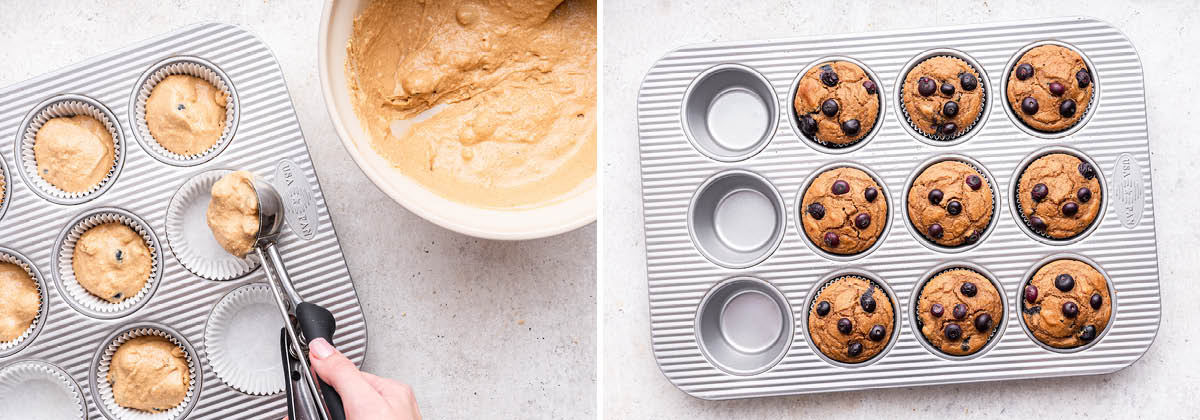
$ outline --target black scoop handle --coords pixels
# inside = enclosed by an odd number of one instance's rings
[[[305,338],[310,342],[317,338],[323,338],[333,346],[333,335],[336,329],[336,322],[332,314],[326,308],[307,302],[300,302],[295,309],[298,323]],[[337,391],[318,377],[318,383],[326,405],[332,420],[345,420],[345,413],[343,403]]]

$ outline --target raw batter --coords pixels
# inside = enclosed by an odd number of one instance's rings
[[[82,193],[101,183],[115,164],[115,148],[111,132],[98,119],[85,115],[69,117],[59,117],[48,120],[35,134],[34,147],[34,157],[39,175],[56,188],[69,193]]]
[[[108,376],[116,403],[123,407],[154,412],[169,410],[183,402],[190,386],[190,374],[184,350],[163,337],[152,335],[133,338],[122,344],[113,355]]]
[[[124,224],[112,222],[95,226],[83,233],[79,239],[73,252],[72,265],[75,277],[82,287],[94,295],[111,303],[117,303],[134,296],[143,288],[149,279],[152,265],[150,251],[143,237]]]
[[[246,171],[237,171],[224,176],[214,184],[211,190],[212,197],[206,215],[207,222],[219,244],[228,252],[241,258],[252,250],[259,227],[257,195],[253,185],[253,175]]]
[[[479,1],[451,0],[432,2],[413,0],[376,0],[355,19],[353,34],[347,46],[348,83],[357,115],[372,139],[373,148],[405,174],[447,199],[481,207],[502,208],[538,206],[561,198],[596,173],[596,4],[588,0]],[[405,130],[391,131],[393,121],[411,119],[439,104],[446,107]]]
[[[197,155],[209,149],[218,142],[225,127],[228,95],[203,79],[188,75],[171,75],[156,84],[147,100],[146,107],[146,122],[152,136],[162,147],[173,153],[184,156]]]
[[[25,269],[12,263],[0,262],[0,342],[12,341],[20,337],[32,324],[40,308],[41,296],[36,284],[32,278]]]

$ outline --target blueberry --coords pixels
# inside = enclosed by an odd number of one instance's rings
[[[1048,84],[1049,92],[1054,96],[1062,96],[1065,92],[1065,87],[1060,83],[1056,82],[1052,82]]]
[[[943,227],[939,224],[934,224],[930,225],[928,229],[928,233],[931,238],[938,239],[942,238],[944,231]]]
[[[966,317],[968,309],[966,305],[961,303],[955,305],[952,313],[955,319],[962,319]]]
[[[947,212],[951,215],[957,215],[961,213],[963,209],[962,205],[958,200],[953,200],[948,203],[946,208]]]
[[[827,301],[822,301],[817,304],[816,309],[817,314],[822,317],[827,315],[831,310],[831,304]]]
[[[1027,285],[1024,290],[1024,297],[1027,302],[1033,303],[1037,300],[1038,294],[1038,290],[1036,286],[1032,285]]]
[[[1097,176],[1095,169],[1089,163],[1085,162],[1081,162],[1077,168],[1078,172],[1086,179],[1091,180]]]
[[[927,197],[930,202],[935,205],[940,203],[944,196],[944,193],[939,189],[934,189],[929,192]]]
[[[820,220],[824,217],[826,212],[824,206],[819,203],[813,203],[808,206],[807,211],[812,218],[816,220]]]
[[[948,101],[943,105],[942,110],[943,115],[947,117],[952,117],[956,116],[959,111],[959,105],[954,101]]]
[[[1032,115],[1038,113],[1039,105],[1037,100],[1031,97],[1025,97],[1021,102],[1021,109],[1025,114]]]
[[[862,85],[868,94],[875,94],[877,91],[877,87],[875,83],[871,80],[867,80],[862,83]]]
[[[978,80],[975,75],[970,73],[965,72],[959,75],[959,79],[961,87],[966,91],[972,91],[977,88],[978,84]]]
[[[955,87],[950,83],[944,83],[940,86],[940,90],[942,94],[949,96],[949,95],[953,95],[955,91]]]
[[[886,331],[883,325],[877,324],[870,329],[869,334],[869,338],[873,341],[877,342],[882,341],[885,337]]]
[[[123,298],[123,293],[121,292],[117,292],[113,296],[112,295],[113,299],[120,300]]]
[[[980,177],[976,175],[968,175],[965,180],[966,184],[973,190],[979,190],[982,186],[982,181]]]
[[[865,213],[861,213],[855,217],[855,226],[859,229],[866,229],[870,226],[871,218],[869,214]]]
[[[947,123],[942,125],[940,129],[940,133],[944,135],[952,135],[957,132],[957,128],[956,124],[952,123]]]
[[[1048,194],[1048,187],[1042,183],[1037,183],[1031,190],[1031,198],[1035,201],[1039,202],[1045,199]]]
[[[1062,313],[1065,317],[1070,318],[1074,318],[1078,316],[1079,312],[1079,308],[1076,303],[1069,301],[1062,304]]]
[[[972,244],[977,243],[981,236],[981,232],[977,229],[974,229],[964,240],[964,244]]]
[[[865,295],[865,294],[860,297],[860,304],[865,312],[869,313],[873,313],[876,308],[876,302],[874,298],[870,295]]]
[[[1091,83],[1091,79],[1090,74],[1087,69],[1080,69],[1075,75],[1079,88],[1085,88]]]
[[[1061,211],[1064,216],[1071,217],[1078,213],[1079,207],[1077,203],[1071,202],[1067,202],[1061,207]]]
[[[1098,309],[1102,306],[1103,302],[1103,297],[1099,293],[1095,293],[1091,295],[1089,301],[1089,305],[1094,309]]]
[[[1044,220],[1036,216],[1032,216],[1029,220],[1030,227],[1035,231],[1040,232],[1044,232],[1048,227]]]
[[[820,79],[826,86],[833,87],[837,85],[839,81],[839,78],[836,72],[835,72],[830,68],[822,71],[820,75]]]
[[[964,282],[960,287],[960,291],[963,295],[969,297],[973,297],[977,295],[978,289],[974,283],[970,282]]]
[[[800,129],[803,134],[810,137],[816,133],[818,129],[818,124],[812,116],[808,115],[804,115],[799,118],[800,125]]]
[[[872,202],[876,199],[878,194],[878,190],[874,187],[867,187],[864,191],[864,197],[868,202]]]
[[[937,84],[931,79],[927,77],[920,77],[917,83],[918,93],[922,96],[929,96],[933,94],[937,89]]]
[[[1075,285],[1075,281],[1071,275],[1064,273],[1057,276],[1054,283],[1056,288],[1063,292],[1067,292],[1073,289]]]
[[[1086,325],[1082,330],[1079,338],[1085,342],[1089,342],[1096,338],[1097,330],[1094,325]]]
[[[122,250],[118,249],[115,253],[115,258],[117,262],[123,262],[123,259],[124,255]]]
[[[834,99],[831,98],[824,101],[820,108],[823,114],[829,117],[833,117],[838,113],[840,108],[838,102]]]
[[[977,331],[984,332],[988,331],[991,327],[992,321],[990,314],[984,313],[977,316],[974,321],[974,325]]]
[[[850,188],[849,183],[843,180],[837,180],[832,184],[831,189],[832,193],[836,195],[840,195],[849,192]]]
[[[1026,63],[1022,63],[1016,67],[1014,73],[1018,80],[1024,80],[1028,79],[1033,76],[1034,70],[1031,64]]]
[[[187,109],[186,108],[185,104],[179,103],[181,104],[177,104],[176,109],[181,111],[185,109]]]
[[[856,357],[862,353],[864,348],[862,344],[856,341],[849,343],[847,350],[847,355],[851,357]]]
[[[833,232],[828,232],[824,234],[823,240],[825,244],[829,247],[833,248],[837,248],[839,246],[840,242],[839,238],[837,234]]]
[[[847,318],[840,318],[837,323],[837,330],[843,334],[851,334],[853,325],[851,321]]]
[[[1075,115],[1077,108],[1076,103],[1073,99],[1068,99],[1060,104],[1059,109],[1059,113],[1064,117],[1071,117]]]
[[[961,327],[956,324],[948,324],[944,329],[944,333],[947,339],[952,340],[957,340],[961,338],[963,332]]]
[[[1078,190],[1076,195],[1078,200],[1083,203],[1089,202],[1092,197],[1092,193],[1090,189],[1086,187],[1083,187]]]
[[[851,136],[856,135],[860,131],[861,127],[859,120],[855,119],[852,119],[845,121],[841,124],[841,128],[844,134]]]

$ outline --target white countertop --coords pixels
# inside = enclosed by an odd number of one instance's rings
[[[230,1],[190,2],[187,8],[176,2],[55,0],[34,2],[0,2],[0,85],[6,85],[197,22],[217,21],[241,25],[263,39],[274,52],[282,68],[368,322],[367,370],[412,384],[425,418],[592,418],[595,411],[595,225],[549,239],[514,243],[473,239],[437,227],[408,212],[379,191],[354,164],[338,140],[323,103],[316,66],[317,31],[322,5],[320,1]]]
[[[817,2],[764,1],[715,6],[704,1],[670,0],[653,1],[611,0],[605,3],[602,22],[603,62],[603,208],[601,216],[602,372],[602,402],[604,418],[875,418],[898,419],[938,417],[1069,418],[1198,418],[1200,403],[1192,391],[1200,386],[1200,369],[1196,366],[1194,343],[1200,335],[1200,317],[1190,304],[1200,298],[1200,268],[1195,264],[1200,226],[1192,217],[1200,200],[1197,192],[1200,150],[1193,124],[1197,115],[1195,74],[1200,58],[1189,50],[1200,38],[1200,13],[1190,1],[1163,1],[1137,8],[1123,1],[1088,2],[1090,6],[1078,10],[1075,2],[991,1],[984,3],[917,0],[884,5],[864,0]],[[1124,30],[1138,49],[1145,70],[1149,120],[1163,313],[1158,337],[1146,355],[1130,367],[1109,375],[865,391],[715,402],[697,400],[674,388],[659,371],[651,354],[641,207],[635,103],[640,81],[656,59],[675,47],[693,43],[886,30],[926,26],[975,23],[1081,14],[1101,18]]]

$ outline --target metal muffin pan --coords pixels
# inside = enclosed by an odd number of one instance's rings
[[[865,389],[1107,373],[1127,367],[1143,355],[1157,334],[1161,312],[1142,67],[1132,43],[1113,25],[1089,18],[1072,17],[858,34],[705,44],[684,47],[665,54],[648,72],[641,85],[637,102],[652,347],[659,367],[670,382],[688,394],[705,399],[725,399]],[[942,143],[913,134],[895,102],[887,105],[872,139],[849,153],[814,147],[786,124],[769,133],[765,148],[736,160],[713,158],[687,135],[684,100],[697,77],[716,66],[737,65],[765,78],[774,91],[778,119],[791,117],[791,86],[804,68],[826,57],[849,57],[861,62],[879,83],[881,94],[895,94],[903,70],[914,58],[945,49],[954,49],[977,63],[989,91],[983,116],[971,134]],[[1015,295],[1030,270],[1054,255],[1077,255],[1098,266],[1111,280],[1115,313],[1108,331],[1089,346],[1069,353],[1047,350],[1023,330],[1021,321],[1006,319],[987,348],[973,358],[947,358],[922,344],[910,312],[918,283],[932,271],[947,264],[980,268],[995,278],[1005,296],[1007,317],[1020,315]],[[1049,147],[1066,147],[1090,157],[1104,178],[1105,215],[1096,219],[1094,231],[1068,242],[1042,241],[1025,233],[1018,215],[997,208],[990,231],[972,248],[953,253],[930,246],[909,231],[904,200],[908,179],[925,163],[949,156],[965,156],[981,167],[997,195],[996,206],[1012,206],[1013,182],[1023,161]],[[735,268],[710,261],[693,239],[689,207],[700,186],[717,174],[731,171],[755,173],[785,197],[786,228],[780,245],[758,264]],[[1027,45],[1048,42],[1067,43],[1085,54],[1101,87],[1076,131],[1050,139],[1030,135],[1009,115],[1001,85],[1007,64]],[[797,223],[796,197],[821,167],[846,163],[868,168],[882,181],[889,206],[889,227],[875,250],[846,259],[832,259],[808,246]],[[891,346],[874,362],[847,367],[829,362],[806,339],[806,303],[823,280],[848,272],[870,273],[895,294],[898,332]],[[725,335],[699,314],[716,287],[741,278],[758,279],[783,295],[791,311],[792,328],[788,347],[780,360],[762,356],[759,365],[731,369],[727,360],[701,341]]]
[[[48,286],[58,269],[54,264],[57,240],[72,219],[98,208],[112,208],[143,221],[160,241],[166,237],[165,225],[168,202],[177,189],[194,174],[215,168],[242,168],[264,177],[291,194],[310,192],[310,198],[293,200],[289,212],[314,214],[298,232],[290,226],[278,244],[301,296],[331,309],[339,326],[334,341],[355,363],[361,363],[365,353],[367,327],[296,115],[280,69],[270,49],[251,33],[230,24],[208,23],[187,27],[0,90],[0,138],[18,142],[24,128],[22,120],[42,101],[65,93],[89,97],[111,110],[125,139],[134,135],[129,110],[131,93],[138,89],[138,77],[168,57],[199,56],[220,70],[236,88],[239,124],[233,139],[209,160],[188,167],[163,162],[138,142],[125,142],[123,167],[107,189],[82,203],[52,201],[37,194],[27,178],[4,171],[7,212],[0,213],[0,249],[9,249],[28,258]],[[76,309],[58,287],[43,287],[45,314],[36,334],[26,339],[21,350],[0,356],[0,367],[24,360],[42,360],[62,369],[84,388],[88,418],[105,418],[96,394],[92,363],[108,337],[135,325],[150,324],[175,332],[194,348],[201,374],[188,418],[276,418],[285,413],[286,395],[251,396],[224,384],[208,366],[203,329],[215,303],[229,291],[247,284],[267,281],[262,269],[233,281],[210,281],[192,274],[159,245],[160,279],[144,303],[109,320]],[[0,148],[7,170],[20,165],[14,144]]]

